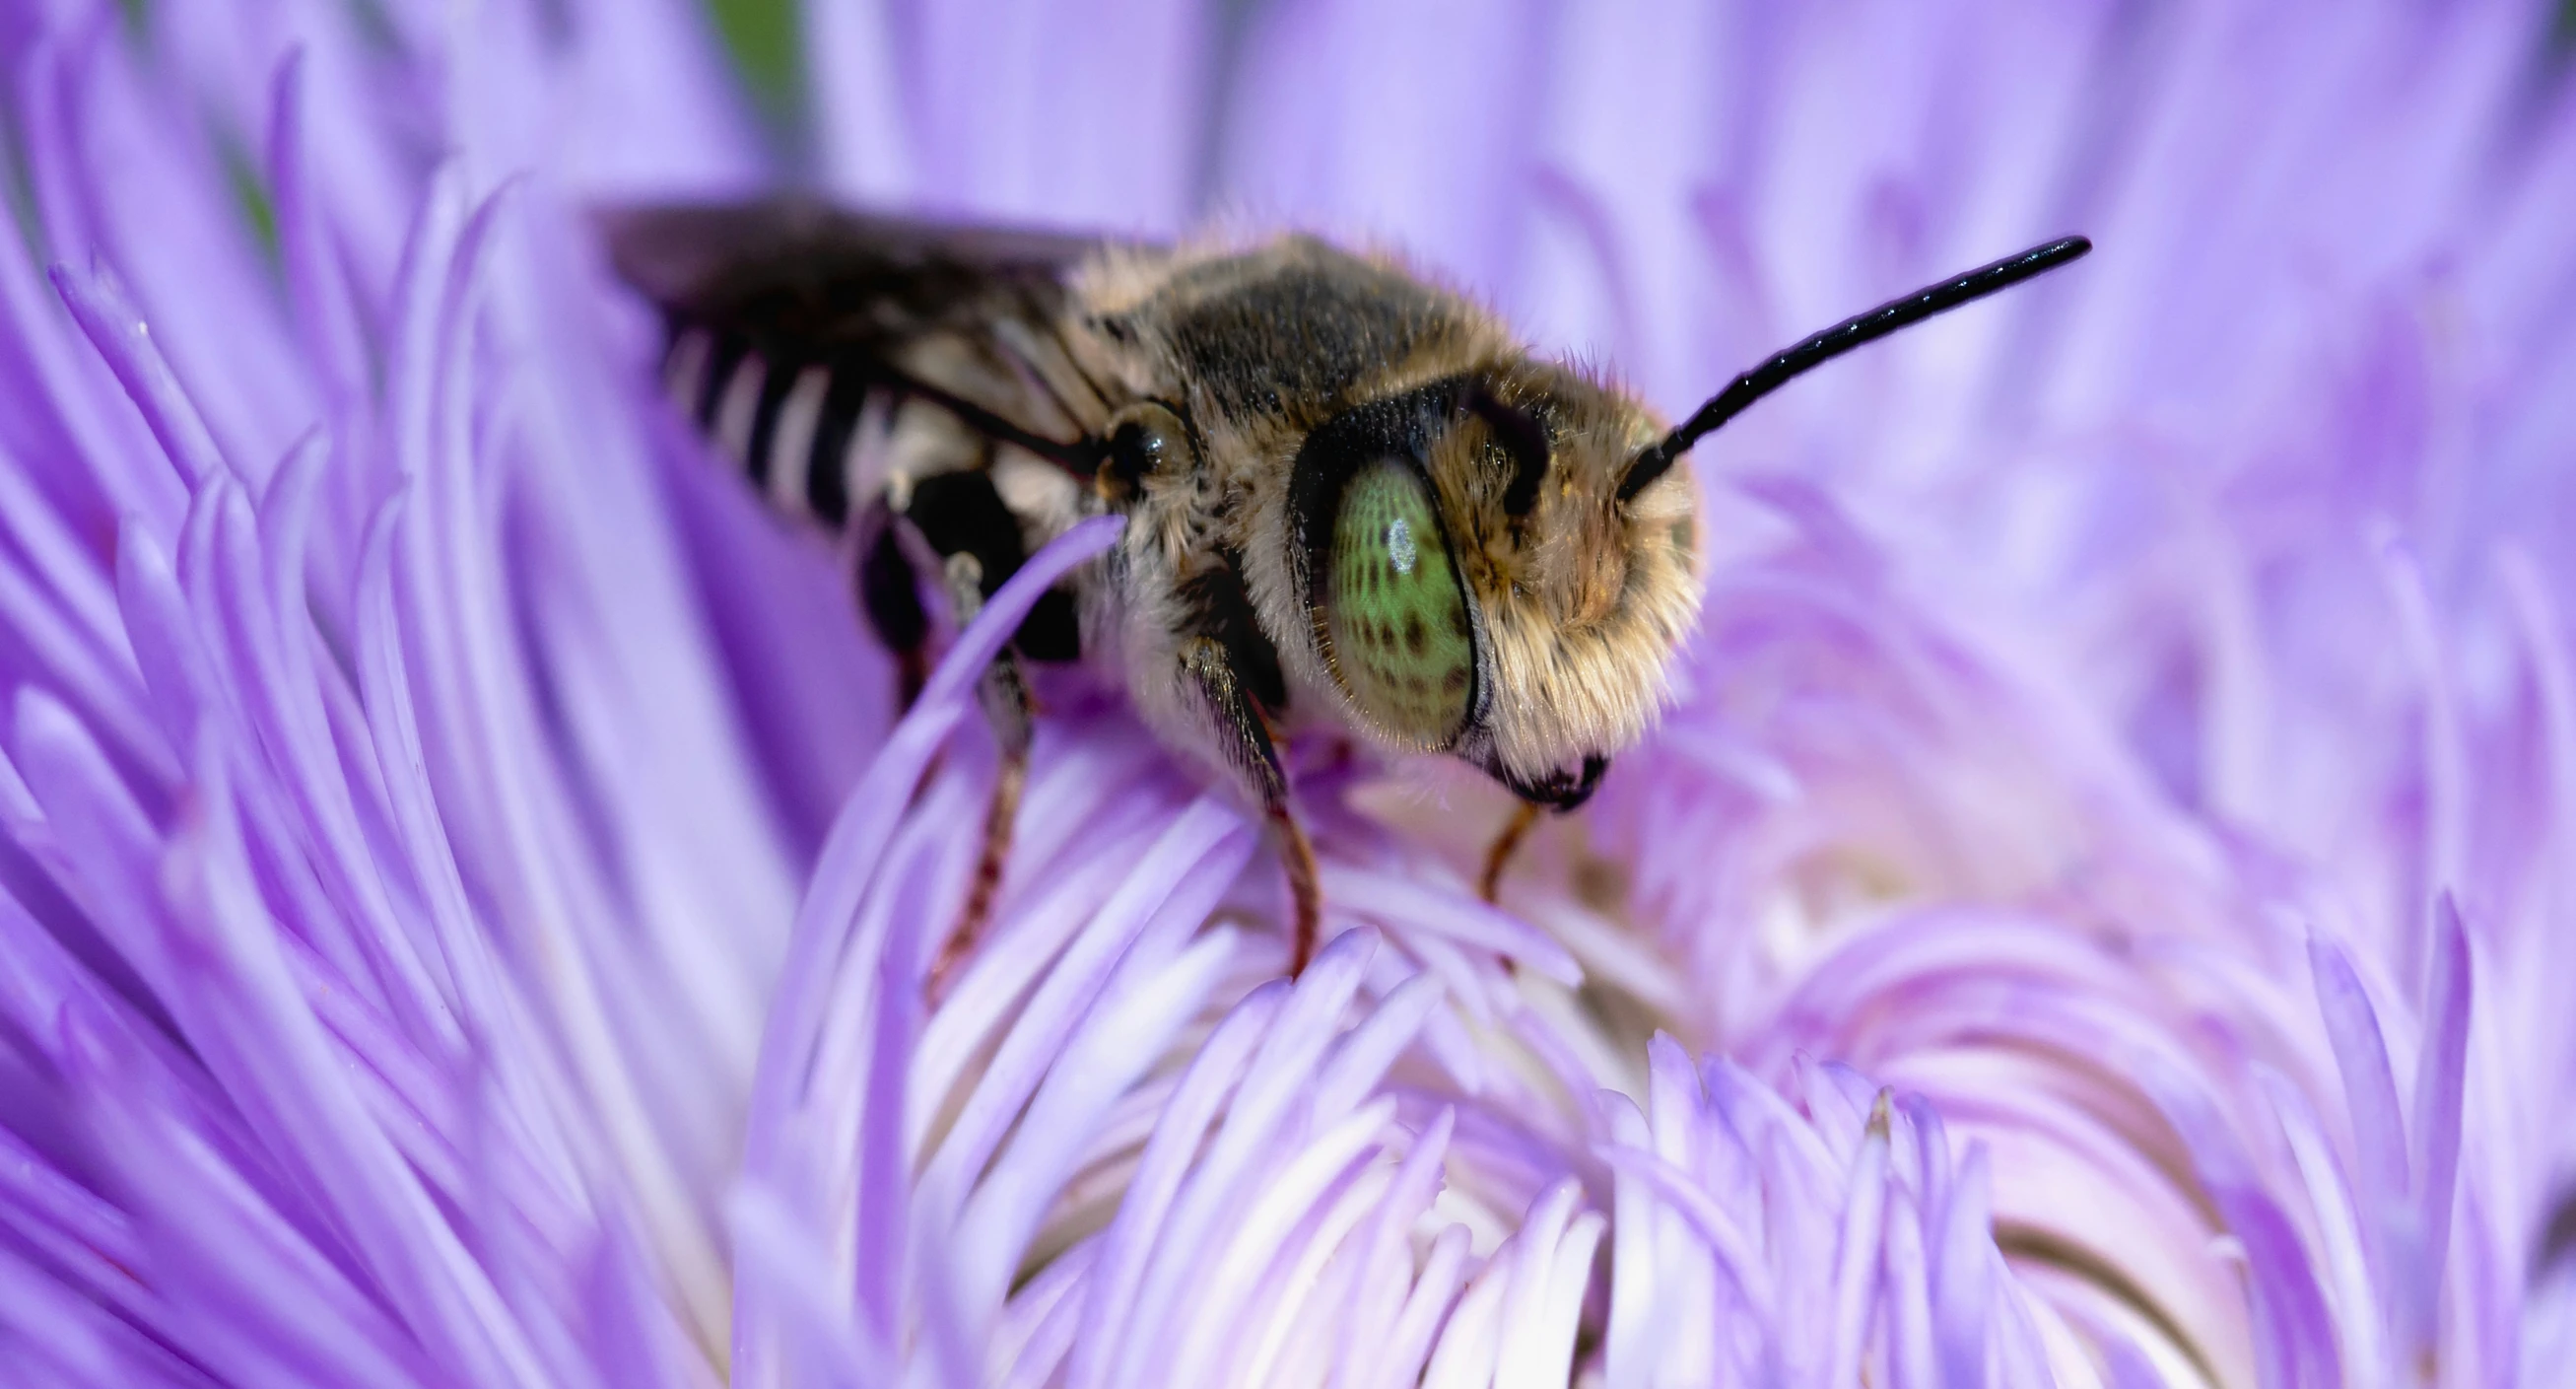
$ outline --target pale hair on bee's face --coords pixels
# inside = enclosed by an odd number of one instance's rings
[[[1469,754],[1514,784],[1539,785],[1631,745],[1642,736],[1666,699],[1671,654],[1695,624],[1703,582],[1697,566],[1695,482],[1685,464],[1625,503],[1616,498],[1618,483],[1641,452],[1665,435],[1664,423],[1626,393],[1566,366],[1523,359],[1494,374],[1485,388],[1489,399],[1432,446],[1425,467],[1453,529],[1459,567],[1476,610],[1493,692]],[[1508,455],[1541,446],[1546,456],[1511,467]],[[1534,471],[1536,485],[1518,498],[1511,491]]]

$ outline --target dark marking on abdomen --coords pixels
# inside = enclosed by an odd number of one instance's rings
[[[777,462],[771,458],[779,414],[800,373],[798,367],[770,364],[756,402],[742,463],[752,480],[766,488]]]
[[[811,514],[828,525],[841,526],[850,512],[850,501],[844,461],[868,394],[868,386],[855,372],[835,371],[831,379],[811,443],[812,455],[806,475],[806,505]]]
[[[721,448],[726,398],[743,372],[762,373],[736,466],[776,502],[839,531],[851,517],[848,469],[852,444],[871,394],[902,395],[848,364],[821,364],[829,378],[806,441],[803,465],[772,455],[794,442],[795,430],[782,434],[778,424],[800,377],[818,364],[765,360],[738,338],[702,329],[685,329],[674,338],[664,366],[670,392],[706,436]],[[972,553],[982,568],[982,591],[988,599],[1026,559],[1018,518],[1003,503],[988,473],[978,468],[934,473],[915,480],[904,516],[937,554]],[[889,533],[869,536],[858,577],[863,606],[879,636],[898,651],[915,649],[923,635],[915,577]],[[1080,658],[1078,607],[1071,592],[1053,588],[1039,599],[1013,639],[1017,650],[1034,661],[1072,661]]]
[[[729,455],[738,441],[741,450],[732,460],[747,478],[766,492],[774,475],[801,482],[794,495],[773,498],[791,511],[801,511],[836,531],[848,523],[850,507],[846,469],[851,442],[872,386],[859,372],[829,369],[829,381],[811,429],[800,442],[781,438],[780,420],[801,376],[817,364],[764,359],[737,336],[689,327],[674,336],[665,359],[666,383],[673,397],[703,435]],[[759,387],[743,437],[739,441],[722,438],[726,397],[743,371],[759,372]],[[779,449],[792,443],[802,447],[802,459],[780,458]]]
[[[705,356],[703,370],[692,391],[682,402],[696,425],[703,431],[712,431],[727,385],[749,350],[748,341],[732,333],[713,334],[711,345]]]
[[[979,469],[936,473],[916,481],[905,513],[934,551],[940,555],[973,554],[981,571],[980,589],[988,600],[1025,561],[1026,553],[1017,517],[1003,503],[988,472]],[[1079,658],[1078,615],[1070,593],[1052,588],[1040,598],[1015,635],[1014,646],[1034,661],[1069,661]]]

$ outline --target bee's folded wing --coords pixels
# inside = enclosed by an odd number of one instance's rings
[[[695,331],[708,339],[707,371],[737,372],[745,362],[780,381],[810,369],[947,407],[971,429],[1069,465],[1083,465],[1082,446],[1107,409],[1063,337],[1074,273],[1085,257],[1108,243],[1100,237],[907,220],[856,213],[806,199],[782,198],[756,202],[626,206],[597,212],[618,275],[662,309],[676,344]],[[710,418],[727,382],[710,377],[681,384]]]

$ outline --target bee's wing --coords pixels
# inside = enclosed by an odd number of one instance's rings
[[[675,355],[696,335],[696,353],[681,364],[676,389],[708,428],[718,428],[725,395],[742,374],[767,382],[763,396],[784,396],[792,379],[824,368],[836,401],[880,388],[947,407],[972,429],[1087,472],[1090,440],[1107,410],[1061,336],[1072,274],[1084,257],[1104,244],[1100,238],[918,222],[856,214],[801,199],[749,203],[627,207],[600,213],[618,275],[661,306],[672,331]]]

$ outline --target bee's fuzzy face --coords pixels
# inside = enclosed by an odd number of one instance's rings
[[[1434,445],[1426,462],[1482,639],[1483,719],[1459,751],[1521,786],[1542,784],[1635,743],[1665,700],[1673,652],[1695,622],[1701,587],[1695,559],[1696,487],[1686,466],[1676,468],[1625,503],[1616,498],[1618,483],[1639,453],[1663,436],[1663,424],[1628,395],[1566,367],[1523,359],[1489,377],[1488,400]]]

